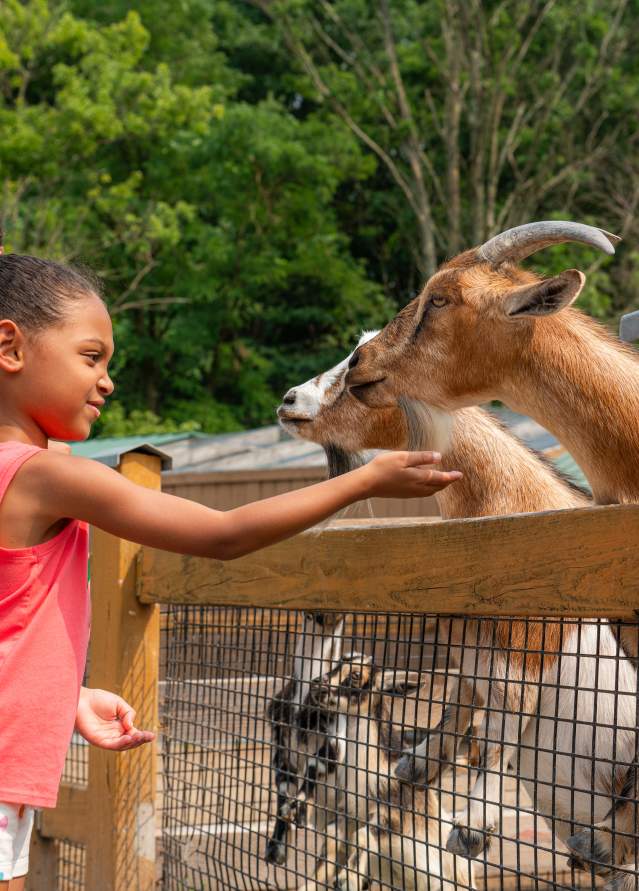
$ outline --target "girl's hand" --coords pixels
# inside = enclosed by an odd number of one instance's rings
[[[404,498],[430,496],[462,477],[462,472],[434,470],[427,466],[441,461],[441,455],[435,452],[423,451],[412,452],[406,451],[394,451],[378,455],[360,471],[369,475],[369,496]]]
[[[155,733],[138,730],[134,727],[135,711],[125,700],[113,693],[99,689],[89,689],[82,686],[77,711],[75,728],[88,742],[100,748],[118,751],[135,748],[154,739]]]

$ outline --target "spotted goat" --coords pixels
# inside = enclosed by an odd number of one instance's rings
[[[398,719],[411,701],[417,713],[424,680],[417,672],[376,667],[370,655],[353,652],[344,655],[331,672],[313,681],[306,700],[298,715],[299,732],[324,735],[330,727],[324,746],[332,755],[331,769],[324,772],[323,781],[336,791],[335,820],[325,829],[322,855],[313,877],[299,891],[315,891],[333,885],[342,891],[362,891],[373,883],[384,888],[401,887],[415,891],[449,891],[475,888],[472,862],[441,850],[441,838],[452,827],[450,816],[442,809],[440,797],[434,789],[416,789],[396,779],[392,772],[408,738]],[[426,731],[418,728],[413,732],[422,737]]]

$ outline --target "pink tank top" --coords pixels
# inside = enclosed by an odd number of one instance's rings
[[[54,808],[67,749],[72,735],[85,664],[89,633],[90,607],[87,582],[89,529],[85,522],[71,520],[65,528],[52,539],[31,547],[16,549],[0,548],[0,801]],[[42,449],[36,446],[11,441],[0,443],[0,503],[14,476],[24,462]]]

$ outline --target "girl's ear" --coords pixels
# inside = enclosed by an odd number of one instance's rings
[[[551,278],[529,285],[520,286],[511,290],[508,294],[505,301],[505,311],[510,318],[517,318],[531,316],[543,316],[553,314],[570,305],[577,299],[585,283],[585,274],[575,269],[571,269]]]
[[[14,373],[22,369],[24,363],[23,344],[24,340],[21,332],[17,325],[11,320],[5,320],[0,321],[0,369],[9,373]]]

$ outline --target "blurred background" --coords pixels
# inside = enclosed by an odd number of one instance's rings
[[[589,275],[581,306],[616,329],[619,314],[638,307],[639,101],[638,0],[204,0],[23,0],[0,0],[0,209],[7,249],[87,265],[101,277],[115,325],[115,394],[92,435],[106,436],[197,431],[218,434],[269,424],[282,392],[342,359],[363,327],[378,326],[415,295],[439,262],[507,227],[543,218],[572,219],[597,225],[624,236],[616,257],[608,259],[575,244],[544,252],[532,261],[542,273],[577,265]]]

